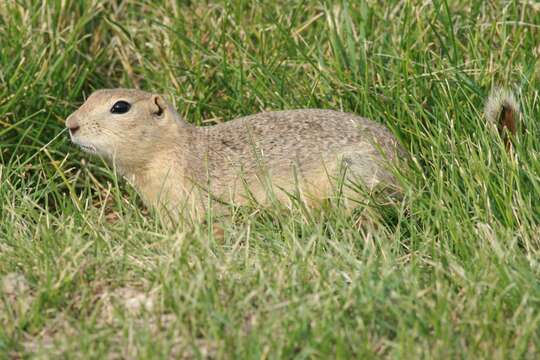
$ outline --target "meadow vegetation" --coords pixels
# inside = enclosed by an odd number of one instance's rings
[[[0,358],[38,357],[93,358],[307,358],[373,358],[538,358],[540,354],[540,163],[539,158],[540,6],[533,1],[250,1],[210,2],[188,1],[59,1],[0,0]],[[62,122],[95,88],[134,87],[165,94],[189,122],[204,126],[265,110],[318,107],[354,112],[389,126],[412,156],[397,167],[404,198],[393,204],[365,201],[352,216],[334,203],[314,212],[276,207],[238,209],[231,218],[219,220],[224,237],[215,237],[210,222],[171,230],[143,206],[135,191],[99,158],[91,158],[70,143]],[[510,152],[482,116],[484,101],[493,86],[511,86],[519,95],[523,117],[521,132]],[[367,215],[374,221],[362,225]]]

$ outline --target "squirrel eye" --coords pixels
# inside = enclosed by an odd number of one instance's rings
[[[131,106],[128,102],[124,101],[117,101],[112,107],[110,111],[111,113],[118,114],[123,114],[129,111]]]

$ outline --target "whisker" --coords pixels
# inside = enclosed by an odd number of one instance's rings
[[[54,137],[48,142],[45,144],[37,151],[31,156],[22,163],[21,166],[23,166],[30,162],[32,160],[40,153],[46,149],[48,147],[65,132],[69,130],[66,128],[65,128],[62,130]]]

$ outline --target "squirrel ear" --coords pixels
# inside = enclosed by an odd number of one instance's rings
[[[162,96],[158,95],[152,95],[151,100],[151,104],[152,114],[157,117],[162,117],[163,114],[167,107],[167,105],[165,101]]]

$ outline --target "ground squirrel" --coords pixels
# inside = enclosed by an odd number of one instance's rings
[[[95,91],[79,109],[67,118],[66,122],[72,141],[88,152],[102,156],[111,162],[119,172],[135,186],[146,204],[168,212],[179,211],[200,217],[205,213],[209,193],[217,204],[226,203],[245,204],[248,199],[253,199],[264,205],[272,198],[288,204],[292,197],[298,195],[308,204],[315,204],[336,194],[336,185],[342,178],[344,197],[353,197],[359,193],[348,189],[346,182],[360,182],[367,190],[379,186],[399,189],[398,184],[388,163],[399,157],[405,157],[406,153],[395,137],[385,126],[353,114],[329,110],[311,109],[265,112],[206,127],[198,127],[188,124],[162,96],[137,90],[114,89]],[[517,108],[508,94],[497,93],[489,99],[486,113],[489,119],[501,118],[509,120]],[[505,124],[512,132],[516,126]]]

